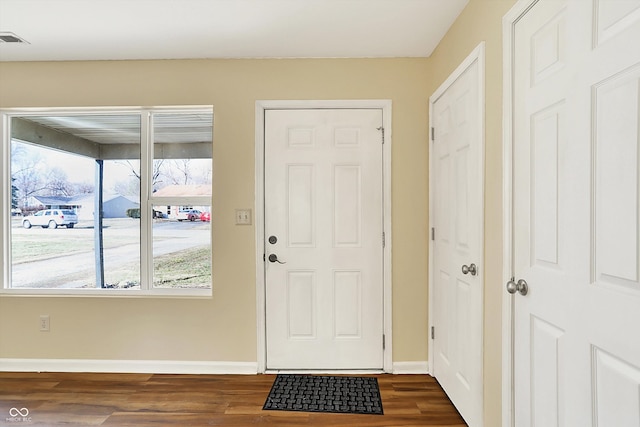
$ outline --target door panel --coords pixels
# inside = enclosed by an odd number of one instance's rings
[[[597,426],[640,426],[640,368],[631,364],[594,346],[593,351],[594,380],[595,420]]]
[[[594,249],[595,255],[596,283],[606,283],[614,285],[629,286],[638,290],[639,279],[638,275],[640,258],[638,243],[639,228],[638,203],[639,188],[638,181],[632,178],[638,176],[638,150],[640,67],[635,68],[597,86],[595,93],[595,136],[594,141],[595,165],[595,186],[593,193],[596,220]]]
[[[555,427],[559,425],[559,399],[561,395],[560,389],[564,386],[560,375],[562,371],[561,362],[564,358],[564,349],[562,344],[563,330],[539,318],[531,316],[531,335],[530,340],[532,381],[531,385],[532,417],[533,425]]]
[[[360,247],[362,243],[360,238],[362,225],[362,220],[361,197],[362,193],[361,184],[361,165],[334,165],[333,177],[334,209],[333,215],[334,225],[334,247]]]
[[[527,295],[514,294],[514,343],[515,421],[517,426],[638,426],[640,414],[640,341],[636,330],[640,320],[640,169],[640,48],[640,2],[633,0],[540,0],[516,23],[514,41],[513,262],[515,280],[525,279],[530,289]]]
[[[560,124],[566,123],[563,113],[564,103],[559,103],[532,115],[531,135],[532,147],[531,159],[532,167],[532,180],[535,184],[532,197],[532,215],[534,219],[532,226],[533,237],[532,242],[532,265],[541,265],[550,267],[559,265],[558,254],[558,153]]]
[[[333,294],[334,298],[333,305],[335,309],[334,328],[335,333],[334,338],[358,338],[362,336],[362,303],[361,299],[362,291],[362,273],[359,271],[335,271],[333,278]]]
[[[314,193],[317,186],[315,182],[315,165],[303,164],[286,164],[287,172],[286,181],[288,186],[286,194],[287,224],[287,234],[289,247],[315,247],[315,237],[316,223],[314,202],[316,198]]]
[[[309,339],[316,338],[317,325],[317,313],[315,309],[317,305],[315,296],[317,292],[315,284],[316,280],[314,271],[289,271],[287,274],[287,284],[285,300],[287,303],[287,323],[288,339],[293,340],[303,338]]]
[[[383,277],[382,132],[382,111],[378,109],[310,110],[266,110],[265,115],[265,196],[267,369],[383,369]],[[277,243],[268,243],[268,236],[277,236]],[[269,255],[277,256],[278,261],[269,262]]]
[[[616,1],[596,1],[595,4],[596,11],[594,23],[594,33],[596,36],[596,45],[601,45],[609,39],[624,31],[630,26],[634,25],[640,18],[640,0],[630,0]]]

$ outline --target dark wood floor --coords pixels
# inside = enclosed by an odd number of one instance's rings
[[[274,375],[241,376],[237,375],[168,375],[134,374],[16,373],[0,372],[0,425],[21,426],[25,425],[136,426],[249,426],[253,425],[296,426],[442,426],[466,427],[465,423],[435,380],[427,375],[377,375],[385,415],[324,414],[280,411],[263,411],[262,407],[274,380]],[[17,411],[25,408],[30,412],[24,421]]]

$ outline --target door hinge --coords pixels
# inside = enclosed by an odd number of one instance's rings
[[[382,347],[384,351],[386,347],[386,337],[383,333],[382,340]]]
[[[381,131],[382,137],[382,144],[386,143],[385,142],[385,131],[384,127],[380,126],[382,127],[378,127],[377,130]]]
[[[433,325],[431,328],[431,339],[434,339],[435,337],[435,328]]]
[[[382,232],[382,245],[384,249],[386,246],[386,237],[385,232]]]
[[[435,141],[435,128],[433,127],[431,127],[431,140],[434,141]]]
[[[431,240],[434,241],[435,241],[435,229],[433,226],[431,229]]]

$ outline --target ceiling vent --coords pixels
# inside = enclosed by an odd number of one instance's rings
[[[28,43],[28,42],[15,34],[10,32],[0,32],[0,43]]]

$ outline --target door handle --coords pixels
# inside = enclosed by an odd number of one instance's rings
[[[477,274],[477,266],[473,263],[472,262],[469,266],[465,265],[462,266],[462,273],[466,275],[466,274],[470,273],[473,277],[474,276]]]
[[[513,276],[506,284],[507,291],[511,294],[515,294],[517,292],[524,296],[528,294],[528,286],[527,282],[523,279],[521,279],[516,282]]]
[[[273,263],[277,262],[281,264],[286,264],[286,262],[281,262],[283,261],[278,260],[278,258],[276,254],[270,254],[268,258],[269,261]]]

